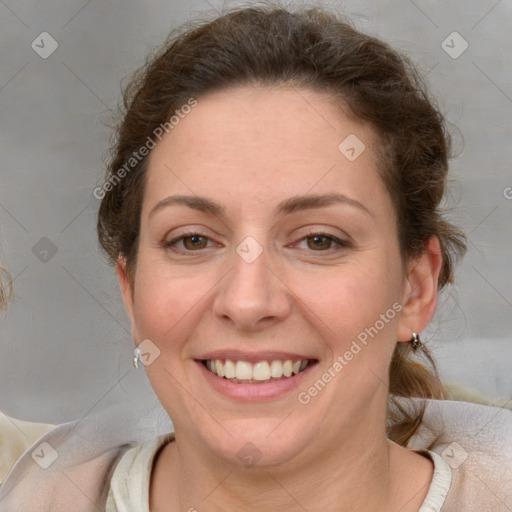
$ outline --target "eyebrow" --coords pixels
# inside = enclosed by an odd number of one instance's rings
[[[360,202],[343,194],[334,192],[332,193],[317,195],[295,196],[282,201],[277,207],[276,213],[283,215],[299,211],[314,209],[329,206],[336,204],[345,204],[360,209],[373,217],[372,211]],[[149,213],[149,218],[153,215],[164,208],[174,205],[182,205],[198,211],[220,217],[225,217],[225,209],[219,204],[207,198],[198,196],[174,195],[163,199],[154,206]]]

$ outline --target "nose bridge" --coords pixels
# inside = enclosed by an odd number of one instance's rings
[[[225,319],[229,319],[240,329],[255,329],[261,324],[284,317],[289,309],[288,298],[280,282],[269,268],[271,264],[271,256],[269,251],[260,244],[252,237],[246,237],[236,248],[232,255],[232,269],[222,282],[214,304],[214,310],[216,315]]]

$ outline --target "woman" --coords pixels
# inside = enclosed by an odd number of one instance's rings
[[[413,67],[386,44],[358,32],[326,11],[315,9],[292,13],[280,7],[240,9],[180,32],[142,69],[126,92],[126,110],[104,186],[94,194],[102,198],[98,222],[99,240],[116,267],[135,342],[134,364],[144,366],[155,393],[173,421],[174,432],[128,448],[122,443],[79,466],[72,481],[87,498],[78,510],[161,512],[203,510],[360,510],[371,511],[506,510],[512,499],[505,480],[510,477],[510,443],[483,455],[479,439],[486,445],[511,432],[510,415],[497,417],[501,409],[442,401],[443,389],[428,351],[419,336],[435,314],[438,290],[453,281],[453,260],[465,251],[464,235],[442,217],[439,205],[445,190],[449,144],[442,117],[428,97]],[[490,428],[478,437],[457,427],[457,420],[489,418]],[[58,489],[42,501],[61,511],[72,502]],[[24,510],[39,510],[32,500],[26,500]]]

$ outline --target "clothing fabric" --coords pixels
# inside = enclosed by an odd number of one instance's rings
[[[150,512],[149,505],[149,486],[154,459],[159,450],[168,442],[173,442],[174,434],[159,436],[127,451],[118,464],[113,474],[109,491],[105,512],[128,512],[132,511],[145,512]],[[452,470],[448,464],[441,456],[429,450],[418,450],[418,452],[429,457],[434,464],[434,474],[426,497],[418,512],[440,512],[450,487],[452,476]]]
[[[0,412],[0,484],[2,483],[13,464],[24,452],[30,446],[34,443],[43,435],[54,427],[54,425],[24,421],[4,414]]]
[[[113,476],[118,465],[129,450],[155,438],[154,434],[147,435],[131,412],[111,407],[106,411],[57,426],[42,437],[22,455],[10,471],[0,489],[0,511],[5,512],[96,512],[105,510]],[[403,399],[400,404],[412,413],[425,403],[425,413],[419,428],[406,447],[414,450],[428,450],[436,454],[450,466],[452,475],[451,483],[441,508],[441,512],[510,512],[512,505],[512,412],[507,409],[463,402],[416,399]],[[441,487],[433,486],[432,499],[440,500]],[[435,501],[423,505],[433,507],[437,505]]]
[[[450,489],[452,478],[452,470],[448,463],[440,456],[434,452],[429,450],[422,450],[418,453],[424,453],[428,454],[434,464],[434,474],[426,497],[418,512],[437,512],[441,511],[447,495]]]
[[[159,436],[127,451],[121,459],[114,472],[111,481],[105,512],[129,512],[133,510],[140,512],[150,512],[149,507],[149,487],[154,458],[158,452],[166,443],[174,441],[174,434],[168,434]]]

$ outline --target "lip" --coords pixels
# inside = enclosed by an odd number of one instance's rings
[[[262,361],[285,360],[291,360],[294,362],[298,360],[319,360],[315,356],[279,351],[263,351],[255,352],[235,350],[218,350],[203,354],[195,358],[195,360],[215,360],[217,359],[225,361],[227,359],[234,361],[246,361],[252,364]]]
[[[219,377],[207,369],[202,360],[195,359],[195,361],[208,384],[217,392],[227,397],[240,402],[258,402],[276,399],[284,396],[300,386],[311,370],[318,364],[317,360],[310,364],[301,372],[291,377],[266,383],[256,384],[244,384],[234,383],[224,378]],[[279,357],[272,356],[277,360]],[[217,359],[222,359],[218,356]]]

